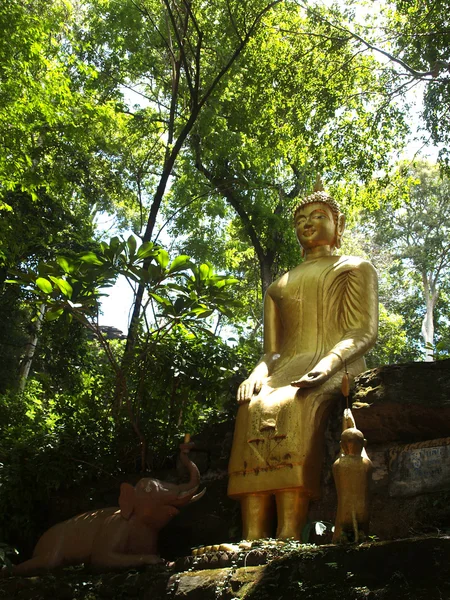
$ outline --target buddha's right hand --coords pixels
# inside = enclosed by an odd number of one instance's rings
[[[254,394],[258,394],[262,386],[262,380],[249,377],[248,379],[244,380],[241,384],[238,389],[237,396],[237,400],[239,404],[249,402]]]

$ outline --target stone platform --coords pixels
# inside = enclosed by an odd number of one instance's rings
[[[42,577],[16,578],[0,581],[0,600],[119,600],[289,600],[450,600],[450,536],[432,536],[426,537],[383,542],[371,542],[355,546],[299,546],[295,548],[288,544],[282,549],[273,549],[263,565],[251,564],[253,550],[234,556],[229,566],[212,569],[199,569],[200,563],[191,565],[190,571],[176,572],[176,568],[150,567],[126,572],[95,574],[84,568],[67,568]]]

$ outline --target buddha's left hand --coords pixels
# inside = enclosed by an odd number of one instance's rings
[[[302,388],[314,387],[323,383],[329,378],[329,374],[321,371],[313,370],[306,374],[298,380],[291,382],[291,386]]]
[[[320,360],[313,369],[304,375],[299,379],[291,382],[292,387],[307,388],[321,385],[326,381],[341,368],[342,361],[338,355],[333,352],[331,352]]]

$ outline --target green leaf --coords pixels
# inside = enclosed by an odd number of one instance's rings
[[[151,264],[148,267],[148,271],[151,279],[155,281],[159,280],[161,278],[163,273],[161,268],[159,265]]]
[[[57,278],[53,276],[49,276],[49,280],[50,278],[57,286],[66,297],[70,298],[72,297],[73,289],[71,285],[65,280],[61,278]]]
[[[161,248],[157,254],[156,255],[156,259],[160,266],[164,269],[166,268],[169,262],[169,256],[168,252],[164,249]]]
[[[175,283],[170,282],[165,284],[165,287],[168,289],[179,291],[184,293],[187,291],[185,286],[180,285]]]
[[[166,298],[156,294],[152,292],[150,292],[149,295],[160,304],[162,304],[166,306],[172,306],[172,304],[170,300]]]
[[[211,315],[214,311],[211,309],[206,308],[202,308],[198,307],[200,308],[196,308],[191,311],[196,317],[201,318],[205,318]]]
[[[211,269],[209,265],[205,263],[204,263],[200,265],[199,270],[200,279],[203,281],[206,280],[209,276],[211,272]]]
[[[40,277],[36,279],[36,284],[41,290],[42,291],[47,294],[51,294],[53,290],[52,284],[49,280],[45,278]]]
[[[129,277],[135,281],[139,283],[143,282],[147,283],[150,282],[151,278],[149,271],[138,267],[131,266],[127,269],[124,269],[119,272],[126,277]]]
[[[175,300],[174,307],[177,314],[180,314],[187,306],[189,301],[186,297],[180,296]]]
[[[136,239],[133,235],[130,235],[127,241],[127,243],[129,250],[130,254],[130,258],[134,256],[136,251],[137,244]]]
[[[210,276],[209,281],[215,286],[213,287],[221,288],[225,286],[238,284],[240,280],[234,277],[230,277],[219,275],[215,275],[211,277]]]
[[[186,255],[179,255],[174,259],[169,267],[168,272],[170,273],[174,273],[182,270],[190,266],[191,262],[190,257]]]
[[[81,261],[86,263],[100,266],[104,264],[98,257],[95,253],[91,251],[92,252],[87,252],[81,255],[80,258]]]
[[[151,242],[144,242],[139,248],[136,255],[138,259],[143,259],[151,256],[155,256],[155,255],[158,251],[159,250],[155,250],[154,244]]]
[[[63,308],[52,308],[47,311],[45,315],[45,319],[48,321],[56,320],[57,319],[63,314],[64,310]]]
[[[74,271],[73,267],[68,261],[65,257],[60,256],[56,258],[58,265],[62,268],[64,272],[69,274],[70,273]]]

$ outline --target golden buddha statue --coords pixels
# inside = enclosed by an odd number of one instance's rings
[[[252,540],[271,536],[276,505],[277,525],[276,538],[299,540],[306,520],[310,500],[320,497],[320,480],[326,419],[333,400],[338,396],[345,364],[350,375],[355,375],[365,370],[364,355],[376,341],[378,316],[377,277],[373,265],[359,257],[334,255],[333,250],[339,248],[346,221],[336,201],[323,191],[316,191],[301,202],[294,212],[294,223],[298,239],[303,250],[304,261],[270,285],[264,299],[264,354],[248,378],[240,385],[237,396],[239,405],[229,466],[228,496],[240,500],[243,524],[243,539]]]

